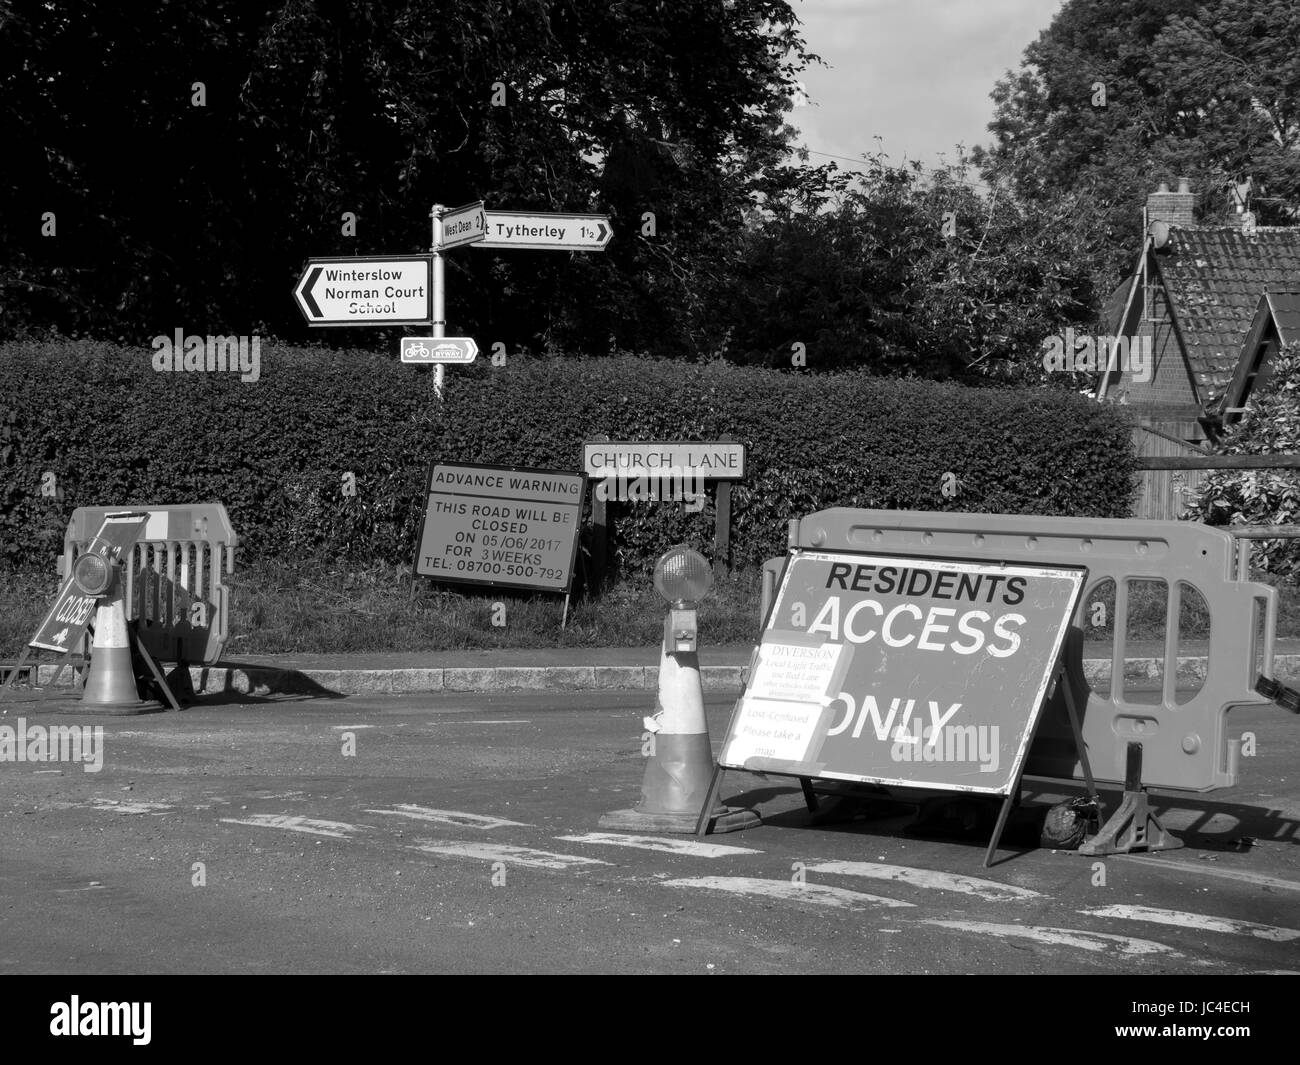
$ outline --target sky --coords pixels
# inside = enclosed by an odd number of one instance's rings
[[[955,160],[958,142],[969,148],[991,141],[986,127],[994,112],[990,92],[1007,70],[1018,68],[1024,48],[1048,26],[1063,0],[790,0],[809,51],[822,57],[828,66],[813,65],[800,75],[813,104],[794,109],[787,117],[808,149],[859,161],[864,153],[883,149],[892,165],[915,159],[930,169]],[[813,164],[830,161],[820,154],[809,157]],[[835,160],[843,168],[853,164]]]

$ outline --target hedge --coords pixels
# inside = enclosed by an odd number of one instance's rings
[[[84,339],[0,344],[0,561],[16,563],[57,553],[68,517],[76,506],[219,500],[227,506],[247,556],[285,558],[300,554],[409,563],[413,554],[430,460],[579,469],[582,442],[602,433],[616,440],[735,438],[749,445],[749,477],[733,489],[732,561],[746,567],[783,551],[787,518],[830,506],[1121,517],[1130,513],[1135,482],[1129,428],[1120,411],[1064,392],[981,389],[855,373],[815,374],[623,357],[584,359],[512,357],[495,367],[486,353],[471,367],[448,367],[443,399],[434,394],[432,368],[400,365],[395,354],[262,344],[259,380],[244,383],[232,372],[156,372],[152,350]],[[713,500],[701,513],[687,515],[681,505],[612,503],[613,559],[623,572],[642,572],[667,545],[685,540],[712,554]],[[344,474],[355,474],[357,495],[344,495]]]

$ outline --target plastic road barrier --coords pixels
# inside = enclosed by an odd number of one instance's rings
[[[233,574],[233,553],[239,542],[224,506],[218,503],[169,506],[80,507],[74,511],[65,534],[60,573],[70,574],[78,556],[89,549],[90,542],[106,516],[127,511],[148,513],[148,519],[129,557],[124,557],[124,603],[126,620],[153,658],[180,663],[211,663],[219,660],[229,632],[229,592],[221,578]]]

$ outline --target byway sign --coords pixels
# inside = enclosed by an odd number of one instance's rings
[[[571,214],[486,211],[487,238],[474,245],[479,248],[590,251],[603,251],[613,235],[608,216],[596,214]]]
[[[384,257],[342,257],[334,259],[310,259],[294,291],[294,298],[310,326],[371,326],[424,324],[431,320],[431,288],[429,259],[425,257],[394,258]]]
[[[468,364],[473,362],[479,350],[473,338],[465,337],[402,337],[400,344],[400,361],[404,363],[431,364]]]

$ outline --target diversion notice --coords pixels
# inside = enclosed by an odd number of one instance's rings
[[[415,574],[446,582],[473,583],[566,593],[571,586],[586,476],[573,472],[484,465],[434,464],[430,470],[427,502],[415,565]]]

